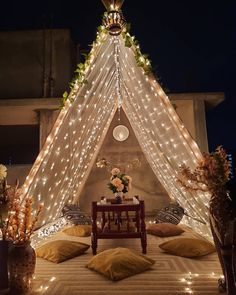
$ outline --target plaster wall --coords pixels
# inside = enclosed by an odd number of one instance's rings
[[[67,86],[71,78],[73,63],[72,45],[69,30],[45,30],[23,31],[0,32],[0,98],[30,98],[51,97],[56,96],[61,97]]]
[[[7,182],[10,184],[14,184],[17,179],[19,180],[20,185],[24,185],[23,184],[25,180],[25,179],[29,173],[32,166],[33,165],[8,165],[7,168]]]
[[[184,125],[188,130],[191,136],[197,141],[196,135],[195,120],[194,108],[194,104],[193,100],[189,99],[190,100],[172,100],[172,102],[174,106],[177,113],[182,121]]]
[[[116,114],[105,139],[98,158],[104,157],[115,166],[119,166],[122,170],[130,175],[133,179],[133,188],[127,195],[129,196],[138,195],[146,201],[146,210],[148,213],[152,213],[168,204],[170,200],[165,190],[156,178],[145,157],[143,154],[128,120],[122,111],[121,116],[121,124],[128,126],[130,133],[129,137],[125,142],[120,143],[115,140],[112,135],[112,130],[118,123]],[[196,112],[196,101],[191,98],[191,93],[187,97],[174,99],[175,95],[170,96],[176,110],[181,119],[193,138],[199,143],[199,138],[206,140],[206,132],[204,128],[198,128],[200,126],[198,122],[203,117],[201,124],[205,123],[205,119],[199,112],[205,112],[203,108],[198,108],[198,112]],[[110,171],[104,168],[102,169],[94,165],[81,195],[80,204],[83,210],[90,212],[90,205],[92,200],[100,200],[100,197],[104,195],[108,197],[112,197],[112,192],[106,187],[110,177]],[[17,165],[15,166],[10,166],[8,172],[9,182],[14,182],[16,178],[20,178],[22,184],[28,173],[31,165]],[[137,160],[140,162],[140,166],[137,166],[133,169],[131,169],[132,163]],[[31,112],[37,109],[36,101],[34,107],[31,106]],[[28,120],[29,123],[35,122],[35,117]],[[55,101],[53,99],[52,109],[55,109]],[[51,108],[49,103],[49,106],[44,105],[43,108]],[[18,110],[20,113],[19,106],[18,105]],[[196,128],[199,130],[196,132]]]
[[[121,114],[121,121],[117,122],[118,115],[116,114],[113,120],[100,151],[98,158],[106,158],[111,163],[113,163],[112,167],[119,167],[133,178],[132,189],[127,195],[131,197],[135,195],[138,195],[145,200],[146,212],[150,214],[154,213],[155,211],[164,207],[170,202],[170,198],[163,187],[157,179],[153,172],[144,155],[127,118],[123,111]],[[111,174],[105,167],[103,169],[96,167],[96,162],[89,176],[80,198],[80,206],[89,213],[91,202],[95,200],[99,200],[102,195],[112,198],[113,194],[107,187]],[[177,113],[192,137],[196,140],[195,120],[194,111],[194,104],[192,99],[186,100],[174,100],[172,101]],[[114,139],[112,133],[114,127],[119,124],[127,126],[130,132],[129,138],[123,142],[119,142]],[[133,169],[129,168],[136,159],[140,161],[140,166]]]
[[[168,204],[170,200],[165,190],[157,179],[147,161],[144,155],[127,118],[122,110],[121,115],[121,121],[118,121],[118,115],[116,114],[111,124],[100,151],[98,158],[106,158],[107,161],[111,163],[111,167],[119,167],[122,172],[126,173],[132,177],[132,189],[125,196],[131,197],[135,195],[139,195],[141,199],[145,200],[145,207],[147,214],[151,214]],[[111,176],[110,169],[102,168],[98,168],[95,163],[89,176],[81,195],[79,204],[84,211],[90,212],[91,201],[100,200],[101,196],[105,196],[110,198],[114,197],[112,192],[107,187],[107,185]],[[112,133],[115,126],[120,124],[127,126],[129,130],[130,134],[127,140],[123,142],[119,142],[114,139]]]

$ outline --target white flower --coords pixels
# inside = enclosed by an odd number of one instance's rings
[[[6,166],[5,166],[1,164],[0,165],[0,181],[5,179],[7,175],[7,170]]]
[[[118,175],[120,173],[120,169],[116,168],[113,168],[111,172],[112,175]]]

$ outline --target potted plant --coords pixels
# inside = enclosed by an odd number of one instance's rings
[[[21,196],[22,192],[19,187],[19,183],[17,180],[14,186],[7,185],[6,177],[7,175],[7,170],[4,165],[0,165],[0,246],[0,289],[8,288],[9,283],[12,294],[18,294],[26,292],[31,289],[31,283],[34,272],[36,259],[34,250],[30,244],[30,239],[39,215],[42,210],[42,205],[40,204],[34,215],[32,211],[33,207],[32,206],[33,202],[32,197],[26,198],[22,204],[21,201]],[[9,281],[8,278],[8,272],[9,274]]]
[[[35,225],[38,219],[39,214],[42,210],[43,206],[40,204],[33,215],[33,201],[32,197],[27,197],[21,205],[20,198],[14,198],[11,208],[8,215],[7,221],[4,226],[3,231],[5,239],[11,242],[11,248],[9,252],[8,262],[9,278],[10,289],[13,294],[19,294],[27,292],[31,289],[32,285],[31,283],[32,281],[35,269],[36,257],[35,252],[30,243],[30,239],[33,233]]]
[[[204,152],[202,160],[198,164],[194,171],[191,171],[187,166],[183,165],[180,168],[181,175],[177,181],[187,190],[193,191],[203,191],[210,194],[209,209],[209,216],[211,229],[216,248],[226,282],[221,281],[219,283],[219,287],[222,291],[226,287],[228,294],[232,295],[236,294],[234,266],[234,260],[233,258],[235,250],[234,249],[236,240],[234,237],[236,234],[236,226],[235,217],[236,217],[232,199],[231,190],[229,190],[230,174],[230,164],[225,151],[220,145],[215,151],[209,154],[205,153]]]

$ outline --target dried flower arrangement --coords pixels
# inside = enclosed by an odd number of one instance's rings
[[[3,239],[12,241],[14,244],[18,244],[26,242],[30,240],[32,234],[39,215],[42,210],[43,206],[41,203],[36,210],[34,217],[32,212],[33,208],[32,206],[33,202],[32,197],[25,198],[23,205],[20,204],[20,200],[17,196],[13,202],[10,210],[7,219],[3,225],[2,229],[2,237]]]
[[[22,206],[20,198],[22,191],[19,187],[19,181],[16,181],[15,185],[9,186],[6,181],[7,173],[7,169],[4,165],[0,165],[0,223],[0,232],[3,240],[9,240],[16,244],[23,243],[30,240],[32,234],[39,215],[42,210],[42,205],[40,204],[37,209],[34,217],[32,213],[33,208],[32,206],[33,202],[32,197],[26,198]]]
[[[192,171],[185,165],[181,165],[180,170],[181,175],[177,181],[187,190],[192,191],[201,191],[210,193],[211,196],[209,206],[209,210],[211,214],[216,219],[219,226],[218,230],[221,234],[225,234],[228,224],[229,220],[232,219],[232,209],[231,202],[226,185],[230,178],[230,163],[227,158],[227,155],[224,149],[220,145],[215,151],[209,154],[203,153],[203,159],[199,162],[197,167]]]
[[[8,185],[7,182],[7,169],[5,165],[0,164],[0,228],[4,227],[3,226],[4,220],[7,218],[8,212],[12,206],[14,198],[19,198],[21,194],[21,189],[19,189],[19,182],[17,179],[14,185]]]
[[[4,180],[6,178],[7,174],[7,169],[5,165],[0,164],[0,181]]]
[[[1,164],[0,165],[0,206],[5,205],[5,204],[7,201],[5,192],[6,192],[7,183],[6,182],[7,170],[6,166],[5,166]]]

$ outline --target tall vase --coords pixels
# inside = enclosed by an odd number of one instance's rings
[[[7,215],[8,217],[8,212],[9,208],[7,204],[4,204],[0,203],[0,223],[2,223],[5,219],[6,221]]]
[[[7,289],[8,287],[8,241],[2,240],[0,240],[0,290]]]
[[[32,284],[33,276],[35,271],[36,257],[34,249],[31,247],[30,242],[26,242],[18,245],[17,244],[13,245],[9,253],[9,278],[10,290],[12,294],[21,294],[29,292],[32,288]]]
[[[123,192],[116,192],[115,194],[115,198],[116,204],[121,204],[122,202],[123,196]]]

